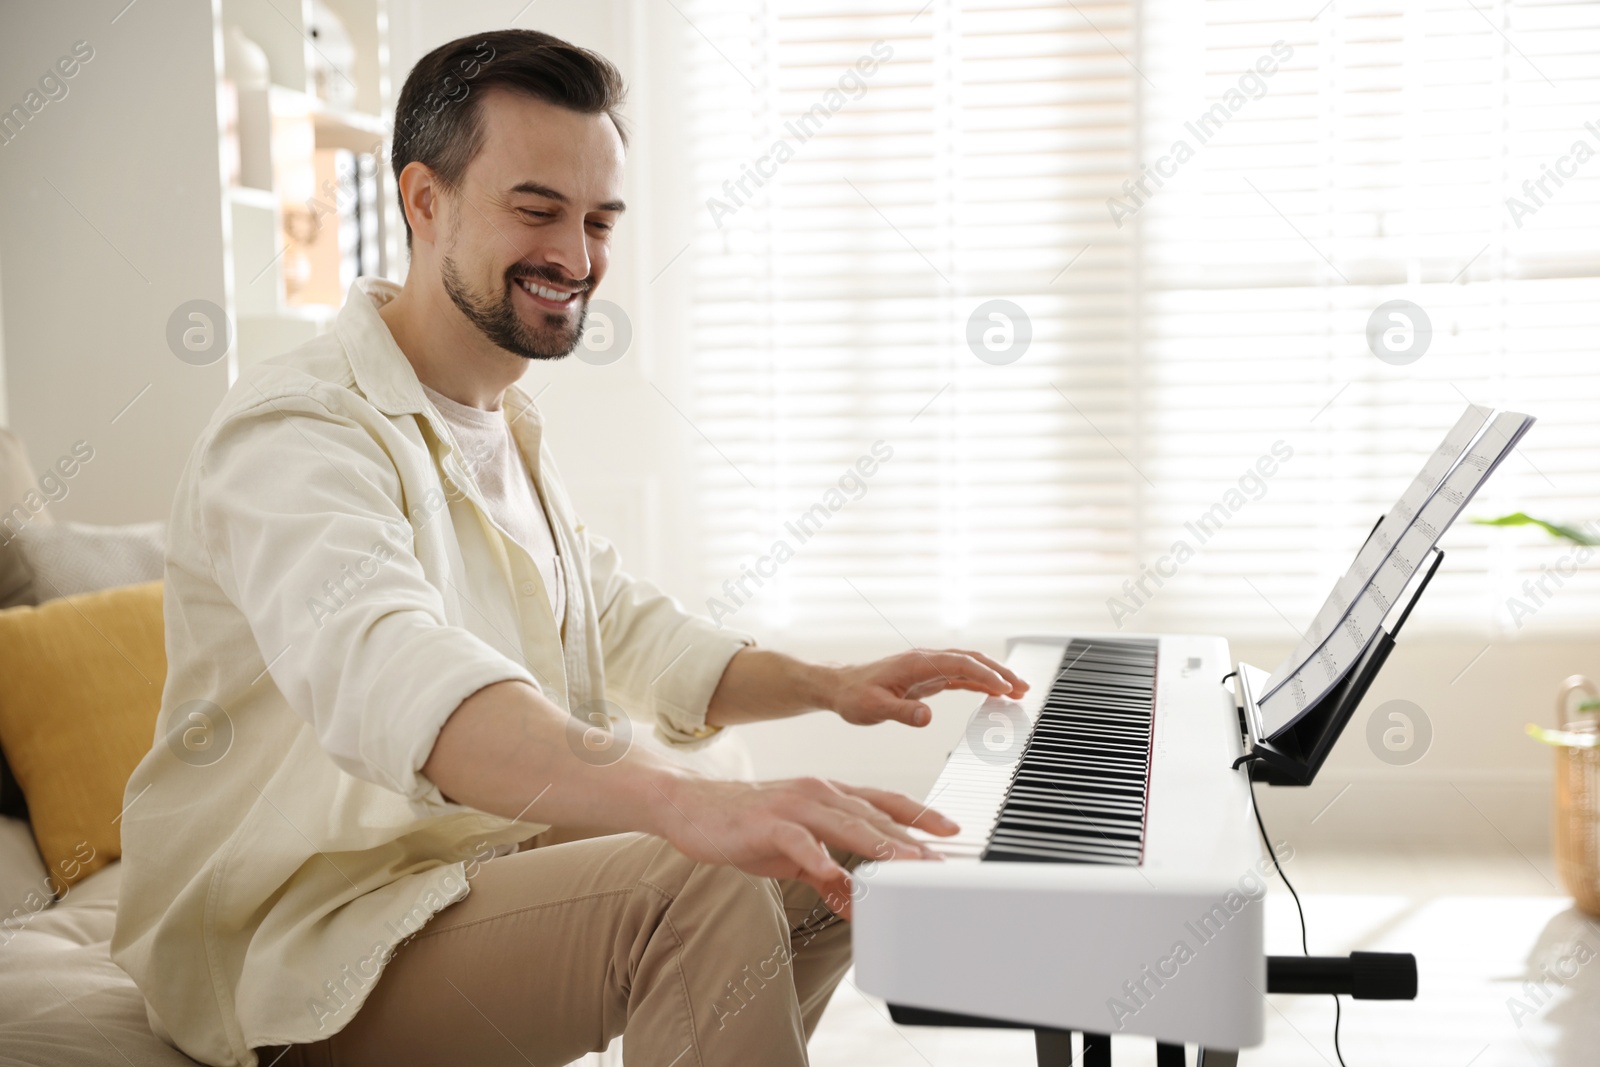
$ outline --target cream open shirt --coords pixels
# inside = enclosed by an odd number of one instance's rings
[[[668,744],[695,746],[718,731],[703,724],[707,703],[730,657],[752,638],[717,628],[650,585],[621,571],[616,550],[577,518],[541,438],[541,417],[526,392],[513,385],[502,400],[566,561],[565,641],[560,636],[538,571],[524,550],[495,525],[413,370],[376,311],[399,291],[391,282],[358,280],[330,333],[242,373],[198,439],[178,485],[170,520],[164,595],[167,674],[154,745],[128,781],[122,820],[123,875],[111,955],[142,988],[155,1032],[203,1063],[252,1067],[255,1046],[320,1040],[348,1024],[395,946],[442,907],[466,895],[465,861],[545,829],[450,802],[419,772],[444,721],[467,696],[498,680],[521,679],[580,716],[609,699],[649,721]]]

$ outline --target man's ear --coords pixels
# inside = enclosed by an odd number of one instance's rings
[[[441,178],[425,164],[413,160],[403,168],[398,180],[402,204],[414,238],[430,244],[437,244],[444,231],[444,215],[448,191]]]

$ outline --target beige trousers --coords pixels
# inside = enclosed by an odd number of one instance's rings
[[[625,1034],[624,1059],[628,1067],[718,1067],[722,1065],[805,1065],[807,1041],[850,961],[850,930],[806,883],[749,876],[731,867],[695,863],[657,837],[628,834],[537,846],[479,864],[466,897],[442,910],[394,953],[367,999],[343,1030],[318,1043],[257,1049],[261,1067],[493,1067],[561,1067]],[[839,852],[835,858],[850,869],[860,858]]]

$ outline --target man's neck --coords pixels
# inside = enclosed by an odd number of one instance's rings
[[[378,310],[395,341],[423,384],[459,403],[489,411],[499,410],[505,390],[523,377],[529,362],[488,342],[461,313],[441,288],[425,290],[408,279],[397,296]]]

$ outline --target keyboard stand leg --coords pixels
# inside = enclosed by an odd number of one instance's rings
[[[1111,1039],[1109,1035],[1085,1032],[1083,1036],[1083,1046],[1082,1067],[1112,1067]]]
[[[1043,1029],[1034,1030],[1035,1035],[1036,1061],[1038,1067],[1073,1067],[1074,1061],[1072,1050],[1072,1032]]]
[[[1198,1053],[1197,1067],[1237,1067],[1238,1055],[1237,1051],[1222,1051],[1201,1048]]]
[[[1180,1044],[1173,1044],[1158,1042],[1156,1048],[1156,1055],[1157,1067],[1186,1067],[1185,1047]]]

